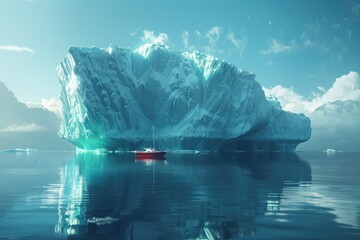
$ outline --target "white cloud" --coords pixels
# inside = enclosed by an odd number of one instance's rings
[[[129,35],[130,37],[134,37],[140,30],[139,28],[135,29],[132,29],[129,33]]]
[[[189,35],[188,31],[183,31],[182,36],[182,40],[183,44],[186,49],[189,47]]]
[[[297,46],[296,45],[295,40],[292,40],[289,45],[284,44],[279,41],[275,39],[271,39],[268,43],[268,49],[264,50],[260,50],[260,53],[263,55],[277,54],[284,53],[289,53],[295,50]]]
[[[233,31],[229,31],[227,35],[227,40],[229,40],[235,47],[239,52],[240,56],[241,58],[242,56],[244,51],[247,45],[247,39],[243,36],[237,39]]]
[[[28,108],[42,108],[42,105],[40,103],[36,103],[29,101],[25,102],[21,101],[18,102],[24,103]]]
[[[313,40],[307,39],[303,39],[303,43],[306,48],[311,48],[315,46],[315,42],[311,41]]]
[[[38,102],[36,103],[28,101],[29,102],[21,102],[24,103],[27,107],[32,108],[40,108],[45,109],[56,114],[59,118],[61,109],[59,100],[56,98],[51,98],[49,99],[41,99],[41,101],[39,104]]]
[[[324,93],[317,96],[312,99],[307,100],[303,97],[295,92],[292,88],[286,88],[279,85],[273,88],[269,89],[264,88],[265,95],[274,95],[279,101],[284,110],[289,111],[300,113],[300,112],[311,113],[319,107],[325,104],[337,101],[342,101],[351,100],[360,101],[360,75],[356,72],[351,72],[348,74],[340,77],[336,79],[331,88],[326,91],[322,88],[319,89]]]
[[[0,45],[0,50],[8,51],[23,52],[30,52],[30,53],[34,52],[34,50],[27,47],[23,47],[11,45]]]
[[[327,90],[325,88],[321,86],[317,86],[317,89],[322,92],[325,92]]]
[[[291,88],[286,88],[279,85],[269,89],[263,87],[266,96],[271,96],[271,95],[275,96],[280,103],[281,105],[284,110],[293,112],[298,113],[307,113],[308,111],[308,106],[309,102],[307,102],[305,98],[298,94]]]
[[[143,33],[143,37],[142,35],[141,40],[148,43],[157,44],[166,45],[166,44],[168,40],[168,35],[165,33],[160,33],[156,35],[153,30],[144,30]]]
[[[50,111],[55,113],[59,118],[60,114],[60,109],[61,109],[59,101],[57,98],[53,98],[49,99],[41,99],[41,106],[46,109]]]
[[[38,125],[34,123],[30,123],[32,124],[24,124],[20,125],[16,124],[8,126],[2,129],[0,129],[0,133],[11,133],[36,132],[41,132],[49,130],[46,127]]]
[[[340,100],[340,101],[353,100],[360,101],[360,75],[356,72],[350,72],[349,74],[341,76],[341,77],[336,79],[331,88],[324,93],[321,97],[316,98],[312,100],[312,108],[309,110],[314,110],[318,107],[324,104]]]
[[[209,43],[211,47],[214,47],[217,41],[219,40],[221,32],[221,28],[219,26],[215,26],[213,27],[209,30],[205,36],[205,37],[209,39]]]

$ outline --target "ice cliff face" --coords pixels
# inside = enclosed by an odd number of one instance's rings
[[[283,111],[275,104],[269,102],[265,97],[261,87],[254,79],[255,75],[238,69],[234,66],[211,56],[196,52],[191,53],[174,51],[165,46],[147,44],[134,51],[127,49],[112,47],[107,49],[91,48],[70,48],[68,54],[58,68],[58,73],[60,84],[60,97],[62,105],[61,127],[58,134],[81,148],[88,149],[104,148],[111,149],[133,150],[138,148],[148,139],[150,127],[155,126],[157,136],[166,142],[167,147],[171,149],[224,150],[254,150],[259,149],[267,151],[293,151],[299,143],[308,140],[311,134],[310,121],[307,117]]]

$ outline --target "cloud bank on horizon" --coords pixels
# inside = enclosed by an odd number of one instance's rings
[[[307,99],[302,96],[298,94],[291,88],[286,88],[278,85],[270,89],[264,87],[263,89],[266,94],[275,96],[281,104],[284,110],[299,113],[309,113],[313,112],[318,108],[325,104],[337,101],[344,101],[349,100],[360,101],[360,77],[359,73],[351,71],[351,72],[336,79],[331,88],[326,90],[322,87],[318,87],[319,93],[313,93],[313,98]]]
[[[34,106],[30,107],[23,103],[18,101],[12,92],[0,81],[0,149],[7,149],[24,148],[22,149],[32,148],[42,150],[69,150],[75,148],[59,138],[57,134],[60,122],[58,118],[55,114],[45,109],[45,107]],[[45,101],[44,105],[46,105],[52,110],[57,103],[56,100]]]
[[[311,99],[307,99],[297,93],[291,88],[286,88],[279,85],[270,89],[263,87],[264,92],[268,96],[275,96],[280,103],[283,109],[289,111],[297,113],[303,113],[310,117],[312,124],[312,136],[309,141],[299,146],[298,149],[303,150],[313,150],[313,151],[330,148],[348,151],[359,151],[360,135],[360,77],[359,73],[353,71],[336,79],[331,87],[327,90],[321,87],[318,88],[320,92],[314,94]]]

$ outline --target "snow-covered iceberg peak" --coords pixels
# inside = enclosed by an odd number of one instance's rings
[[[151,127],[155,126],[157,135],[170,149],[223,150],[238,150],[293,151],[298,144],[309,139],[311,133],[310,120],[303,115],[286,112],[268,102],[260,85],[255,80],[255,75],[238,69],[234,66],[212,56],[197,52],[192,53],[175,51],[164,45],[146,44],[133,51],[113,46],[106,49],[72,47],[57,69],[60,83],[60,94],[62,113],[59,135],[81,148],[90,150],[99,148],[129,150],[137,149],[147,140]]]

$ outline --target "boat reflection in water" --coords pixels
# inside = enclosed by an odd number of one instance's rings
[[[239,154],[228,155],[198,154],[194,155],[168,154],[167,160],[134,160],[132,155],[84,155],[79,155],[60,170],[61,185],[59,193],[58,216],[58,222],[55,227],[55,231],[60,234],[67,235],[69,239],[100,237],[113,237],[117,239],[170,239],[193,239],[197,238],[206,239],[236,238],[242,236],[256,234],[256,226],[255,219],[259,216],[276,212],[279,208],[284,188],[310,184],[311,180],[311,170],[309,165],[298,158],[296,154],[290,154],[278,156]]]

